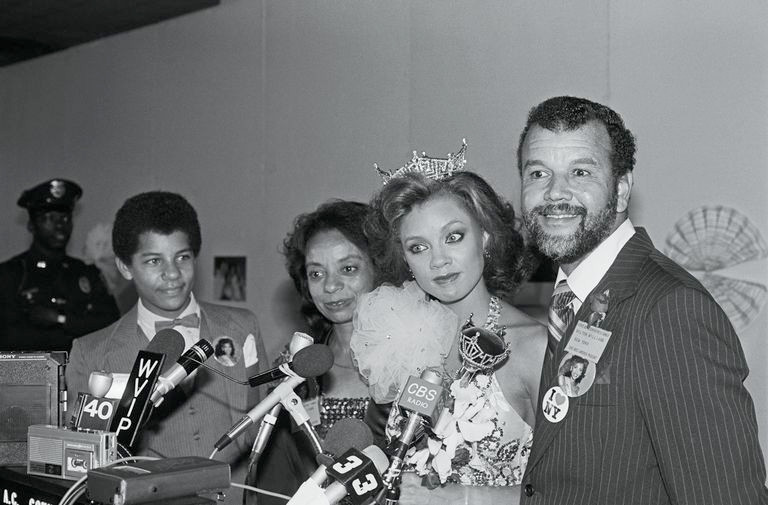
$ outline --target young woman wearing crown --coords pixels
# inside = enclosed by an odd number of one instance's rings
[[[451,407],[405,457],[413,473],[403,474],[400,503],[490,503],[496,500],[516,503],[531,442],[541,367],[547,343],[546,328],[506,302],[527,274],[527,257],[522,237],[514,228],[514,212],[479,175],[463,171],[465,145],[457,155],[441,159],[414,156],[410,164],[393,173],[381,172],[386,184],[372,202],[373,211],[366,224],[374,260],[380,271],[390,273],[389,283],[362,297],[358,303],[351,346],[360,371],[367,380],[372,397],[379,403],[393,401],[407,378],[431,367],[449,378]],[[487,364],[467,367],[473,340],[460,341],[459,324],[473,317],[489,332],[507,336],[502,352]],[[390,436],[399,436],[397,420],[390,418]]]

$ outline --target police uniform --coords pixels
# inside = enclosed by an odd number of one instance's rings
[[[21,351],[44,350],[70,350],[74,338],[107,326],[120,316],[114,300],[108,291],[97,268],[65,254],[51,255],[35,247],[34,242],[30,249],[0,264],[0,349]],[[31,219],[43,212],[57,211],[71,214],[75,204],[82,194],[81,188],[73,182],[62,179],[53,179],[23,192],[17,203],[29,211]],[[36,308],[46,308],[51,320],[44,323],[32,316]]]

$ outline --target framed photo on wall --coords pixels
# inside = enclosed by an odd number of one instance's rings
[[[246,256],[214,256],[214,263],[213,296],[214,300],[223,301],[233,301],[242,302],[246,301]]]

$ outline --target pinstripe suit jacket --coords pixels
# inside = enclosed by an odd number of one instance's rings
[[[639,227],[592,293],[601,293],[610,288],[609,308],[601,327],[613,333],[598,364],[594,384],[584,395],[570,399],[568,415],[559,423],[549,423],[542,414],[541,402],[548,389],[557,385],[557,368],[565,354],[564,350],[577,321],[587,319],[591,311],[589,299],[584,303],[552,358],[544,359],[534,441],[523,482],[521,503],[558,505],[683,504],[729,504],[752,505],[768,503],[763,456],[759,446],[754,405],[743,384],[749,370],[737,336],[721,308],[697,280],[654,248],[646,232]]]
[[[262,398],[262,391],[233,383],[201,367],[195,376],[193,391],[188,395],[179,387],[170,392],[161,406],[153,412],[148,424],[139,433],[140,440],[131,453],[160,457],[199,456],[206,457],[212,452],[215,442],[252,407]],[[95,370],[129,373],[138,351],[147,347],[148,340],[139,327],[137,321],[137,309],[135,307],[113,325],[78,339],[73,346],[66,372],[70,400],[77,399],[77,392],[88,392],[87,382],[90,373]],[[235,367],[226,367],[212,359],[205,363],[242,381],[251,375],[269,367],[255,314],[247,310],[199,302],[201,315],[200,337],[212,341],[221,336],[228,336],[234,341],[240,357]],[[245,475],[244,463],[250,450],[251,438],[246,435],[236,440],[215,457],[232,465],[232,480],[242,483]],[[243,363],[242,352],[244,341],[250,333],[256,340],[259,361],[246,369]],[[226,503],[240,505],[242,495],[240,489],[230,488]]]

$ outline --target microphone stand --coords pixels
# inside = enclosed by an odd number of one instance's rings
[[[312,446],[316,456],[323,453],[323,449],[321,441],[310,421],[310,418],[299,396],[294,391],[281,401],[282,406],[289,412],[297,425],[308,438]]]

